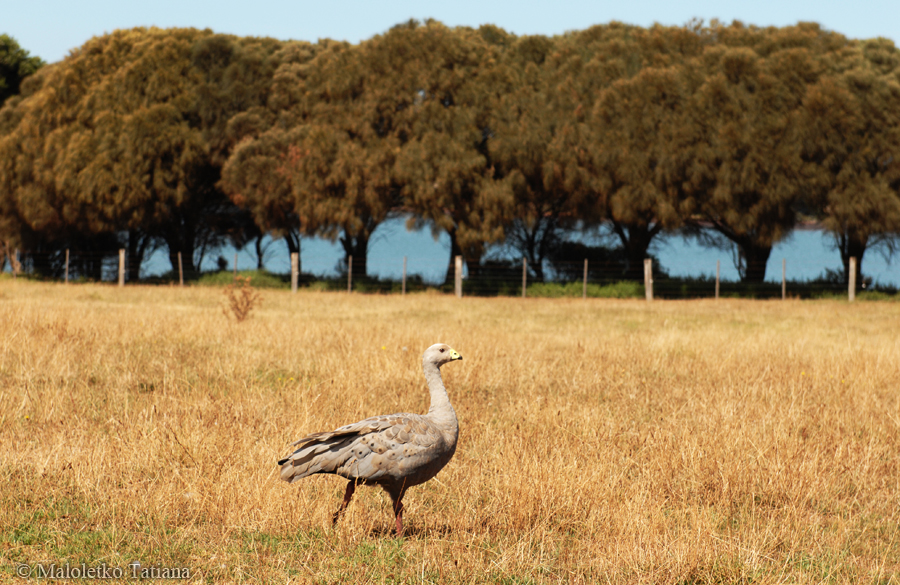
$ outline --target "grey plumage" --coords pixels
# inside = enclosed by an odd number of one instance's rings
[[[439,368],[446,363],[463,358],[456,351],[444,344],[439,343],[428,348],[423,355],[423,369],[431,395],[431,407],[426,415],[404,413],[372,417],[328,432],[313,433],[292,444],[298,448],[289,456],[279,461],[282,480],[292,483],[313,474],[322,473],[336,474],[349,480],[341,507],[333,516],[333,522],[337,521],[347,507],[357,485],[378,485],[387,491],[393,502],[397,534],[402,533],[402,498],[408,488],[425,482],[434,477],[449,461],[455,452],[458,435],[458,422],[442,381]]]

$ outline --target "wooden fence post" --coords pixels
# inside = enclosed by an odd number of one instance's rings
[[[125,281],[125,249],[119,249],[119,256],[118,279],[118,286],[123,288]]]
[[[522,269],[522,297],[524,298],[526,297],[527,277],[527,259],[523,256]]]
[[[15,248],[13,257],[12,262],[12,267],[13,279],[16,280],[18,271],[20,266],[19,261],[19,252],[18,248]]]
[[[296,251],[290,254],[291,266],[291,289],[292,293],[296,293],[298,289],[298,279],[299,259],[299,255]]]
[[[644,273],[645,291],[646,301],[653,301],[653,290],[652,267],[652,259],[648,258],[644,260]]]
[[[715,293],[715,299],[719,299],[720,295],[720,260],[717,260],[716,265],[716,270]]]
[[[65,260],[65,284],[68,284],[69,278],[69,265],[70,251],[67,247],[66,251]]]
[[[782,300],[786,300],[786,260],[787,259],[783,258],[782,267]]]
[[[348,258],[348,285],[347,291],[348,293],[352,292],[352,273],[353,257],[351,254]]]
[[[458,254],[455,258],[455,293],[458,298],[462,298],[462,256]]]
[[[237,276],[237,272],[238,254],[236,251],[234,256],[233,273],[233,277],[236,281]]]
[[[583,282],[583,299],[587,299],[587,288],[588,266],[588,259],[586,258],[584,259]]]
[[[180,251],[177,253],[178,259],[179,280],[179,284],[182,288],[184,286],[183,271],[182,254]]]
[[[406,291],[406,287],[407,265],[407,256],[404,256],[403,261],[402,282],[402,286],[401,295],[405,295]]]
[[[856,279],[857,267],[857,261],[856,257],[849,257],[849,275],[848,295],[849,301],[853,302],[855,299]]]

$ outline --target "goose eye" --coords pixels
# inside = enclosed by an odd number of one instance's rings
[[[439,350],[441,353],[444,353],[445,350],[442,348]]]

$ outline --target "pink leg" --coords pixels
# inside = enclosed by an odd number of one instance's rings
[[[341,506],[333,515],[332,520],[334,526],[343,514],[349,504],[354,493],[356,485],[355,480],[349,480]]]
[[[395,523],[396,533],[397,537],[402,536],[403,532],[403,524],[402,519],[403,509],[402,498],[405,492],[401,492],[394,502]]]

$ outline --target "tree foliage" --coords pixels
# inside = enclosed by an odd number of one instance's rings
[[[128,247],[131,277],[136,279],[145,251],[161,242],[166,245],[174,269],[180,251],[186,270],[191,272],[209,250],[221,244],[239,224],[240,213],[217,188],[220,166],[229,152],[228,122],[235,113],[250,111],[265,99],[274,65],[281,43],[273,40],[243,39],[194,30],[132,29],[94,38],[62,61],[42,69],[27,88],[25,98],[3,110],[12,122],[0,145],[5,163],[0,168],[0,181],[12,221],[5,226],[28,247],[71,247],[87,238],[106,242],[103,247],[89,250],[95,255],[111,254],[120,244]]]
[[[579,252],[564,239],[575,230],[600,227],[620,246],[608,268],[636,280],[656,238],[663,231],[700,235],[706,242],[734,248],[743,280],[763,281],[770,251],[801,219],[818,221],[833,234],[845,265],[874,245],[892,253],[900,225],[900,55],[888,40],[852,41],[809,22],[782,28],[694,22],[682,27],[636,27],[614,22],[554,37],[513,35],[493,26],[451,28],[434,21],[409,21],[356,45],[325,40],[316,44],[236,37],[189,29],[131,29],[94,38],[62,60],[20,80],[40,65],[7,37],[0,37],[0,72],[12,71],[21,92],[0,108],[0,237],[32,251],[45,251],[42,270],[52,274],[65,247],[96,253],[77,260],[82,273],[99,277],[103,256],[127,248],[132,279],[149,250],[165,245],[174,266],[179,251],[189,271],[223,241],[242,246],[267,234],[283,238],[290,252],[298,251],[302,234],[339,240],[355,271],[365,273],[369,242],[378,226],[391,215],[408,215],[410,224],[450,236],[449,277],[455,254],[464,256],[470,276],[477,276],[491,246],[502,245],[527,259],[534,278],[544,279],[546,266]]]
[[[815,208],[820,210],[823,225],[833,236],[841,256],[845,277],[849,274],[849,258],[857,257],[857,272],[861,271],[863,255],[868,247],[880,245],[893,252],[895,235],[900,232],[900,167],[897,162],[900,151],[900,52],[889,42],[880,39],[854,43],[843,52],[837,65],[809,89],[804,99],[801,147],[802,158],[808,165],[807,184],[811,190]],[[860,273],[856,281],[862,282]]]
[[[15,39],[6,34],[0,34],[0,107],[10,97],[20,94],[20,87],[23,80],[34,73],[45,64],[38,56],[31,56],[28,51],[22,48]]]

